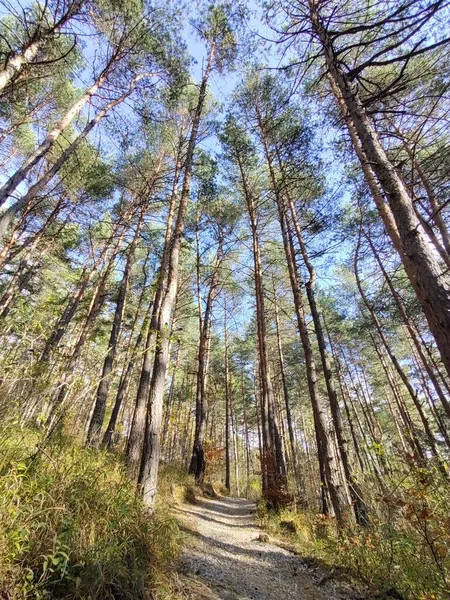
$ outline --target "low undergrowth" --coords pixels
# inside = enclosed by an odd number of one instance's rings
[[[385,599],[392,598],[408,600],[442,600],[450,597],[450,497],[448,483],[436,476],[419,469],[382,497],[373,498],[370,524],[367,528],[354,526],[338,533],[334,519],[320,515],[285,508],[278,513],[267,512],[263,503],[258,503],[258,516],[270,535],[287,538],[301,554],[330,569],[337,566],[355,581],[363,584],[370,598]]]
[[[37,433],[9,430],[0,441],[0,566],[0,597],[7,599],[107,599],[133,600],[172,597],[168,572],[180,548],[180,533],[176,522],[165,507],[164,488],[159,507],[151,515],[137,495],[134,486],[126,477],[120,461],[110,454],[89,449],[61,439],[37,448],[38,437]]]

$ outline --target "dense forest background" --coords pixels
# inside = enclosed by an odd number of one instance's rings
[[[177,554],[177,527],[165,508],[169,486],[190,476],[199,487],[211,482],[222,492],[258,499],[261,520],[271,528],[289,516],[311,551],[333,558],[370,587],[425,600],[448,597],[450,557],[449,482],[450,434],[450,275],[449,5],[443,0],[295,0],[253,4],[233,2],[189,4],[140,0],[51,0],[23,3],[2,0],[0,28],[0,391],[1,437],[0,596],[7,598],[138,598],[157,586],[159,568]]]

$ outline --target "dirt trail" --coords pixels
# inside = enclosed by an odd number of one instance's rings
[[[203,499],[196,505],[183,505],[177,508],[177,516],[188,534],[183,552],[183,572],[203,583],[211,590],[211,594],[198,594],[198,598],[207,598],[225,600],[344,600],[356,599],[356,595],[346,586],[337,583],[330,578],[325,581],[325,573],[309,566],[298,556],[272,543],[260,542],[258,538],[262,532],[257,526],[253,517],[255,506],[252,502],[243,499],[221,497],[217,499]]]

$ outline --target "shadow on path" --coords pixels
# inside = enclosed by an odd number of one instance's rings
[[[348,600],[356,597],[352,594],[343,594],[327,583],[322,588],[317,582],[322,578],[323,572],[318,573],[299,557],[271,543],[262,542],[258,539],[260,532],[252,517],[256,506],[251,502],[243,499],[221,497],[213,500],[205,499],[195,505],[184,505],[177,509],[183,530],[189,534],[183,554],[183,567],[186,572],[192,573],[212,588],[218,599],[231,600]]]

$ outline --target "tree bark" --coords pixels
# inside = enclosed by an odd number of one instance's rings
[[[64,164],[73,154],[94,128],[107,114],[110,110],[125,100],[132,92],[137,82],[141,77],[136,77],[131,84],[129,90],[118,98],[110,102],[86,125],[82,131],[76,138],[61,154],[58,158],[39,180],[30,187],[26,194],[9,207],[0,217],[0,239],[2,238],[14,217],[17,214],[29,206],[36,197],[62,168]]]
[[[103,364],[102,375],[97,390],[96,399],[88,429],[87,438],[88,445],[97,445],[100,439],[101,430],[105,416],[107,401],[112,371],[113,371],[125,307],[131,273],[134,261],[135,250],[138,240],[143,219],[143,214],[142,210],[137,222],[134,236],[129,248],[126,261],[123,275],[118,294],[114,316],[109,339],[107,353]]]
[[[314,4],[310,1],[311,19],[314,31],[320,41],[330,77],[334,84],[332,89],[353,124],[364,156],[374,173],[387,199],[390,210],[395,222],[397,233],[393,234],[392,223],[386,222],[386,212],[376,203],[394,244],[399,251],[406,272],[427,320],[448,373],[450,374],[450,287],[447,275],[443,271],[428,241],[422,226],[415,212],[412,199],[382,146],[378,136],[361,101],[356,84],[350,82],[337,62],[332,44],[322,20]]]
[[[198,101],[193,119],[190,137],[185,160],[183,185],[174,230],[171,238],[170,249],[167,262],[167,285],[163,296],[155,330],[157,337],[156,349],[151,382],[147,413],[144,441],[140,467],[139,480],[144,500],[148,506],[153,507],[155,503],[160,451],[160,437],[164,388],[169,356],[169,350],[172,314],[177,294],[178,284],[180,251],[185,225],[185,218],[189,199],[194,153],[206,95],[208,78],[212,69],[216,47],[214,40],[210,46],[207,64],[200,87]]]
[[[39,51],[47,40],[58,33],[61,29],[74,15],[78,13],[86,2],[86,0],[73,1],[65,13],[52,25],[48,27],[44,27],[42,23],[39,23],[39,28],[33,35],[31,40],[17,53],[12,56],[8,59],[4,68],[0,72],[0,94],[10,82],[17,78],[25,66],[33,61],[36,57]]]

